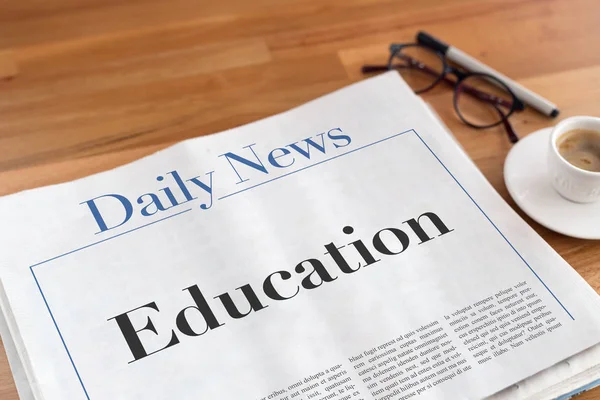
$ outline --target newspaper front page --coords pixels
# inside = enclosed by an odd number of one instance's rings
[[[190,140],[121,168],[65,184],[28,191],[0,198],[2,308],[34,399],[166,399],[331,400],[476,399],[488,396],[600,342],[600,303],[594,290],[508,207],[394,71],[354,85],[277,116],[219,134]]]

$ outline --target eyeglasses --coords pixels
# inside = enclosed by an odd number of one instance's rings
[[[433,88],[442,81],[454,87],[453,105],[457,115],[468,126],[478,129],[490,128],[503,124],[509,139],[512,143],[516,143],[519,139],[508,120],[513,113],[524,109],[524,103],[520,101],[506,84],[491,75],[480,73],[472,73],[459,70],[449,65],[444,55],[421,44],[391,44],[390,49],[390,56],[387,65],[365,65],[361,68],[363,73],[381,72],[394,69],[398,71],[410,87],[418,94],[423,93]],[[448,76],[453,75],[455,80]]]

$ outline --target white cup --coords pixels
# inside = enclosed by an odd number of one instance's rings
[[[583,203],[590,203],[600,199],[600,172],[594,172],[585,170],[577,167],[571,164],[560,155],[557,144],[561,136],[567,132],[576,129],[581,129],[592,130],[600,132],[600,118],[584,116],[578,116],[565,119],[556,125],[553,129],[550,136],[550,148],[548,160],[549,173],[553,185],[557,192],[565,198],[574,202]]]

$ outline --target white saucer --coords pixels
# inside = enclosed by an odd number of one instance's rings
[[[511,150],[506,159],[504,167],[504,177],[509,193],[520,208],[535,221],[552,230],[565,235],[585,239],[600,239],[600,202],[585,204],[574,203],[560,196],[554,189],[547,174],[547,153],[549,149],[549,136],[552,128],[545,128],[528,135],[517,143]]]

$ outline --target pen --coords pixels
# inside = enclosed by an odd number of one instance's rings
[[[551,117],[556,117],[559,113],[557,106],[548,100],[526,88],[504,75],[486,65],[460,50],[439,40],[425,32],[422,31],[417,34],[417,41],[421,44],[442,53],[450,60],[471,72],[485,73],[493,76],[501,81],[508,86],[521,101],[542,113]]]

